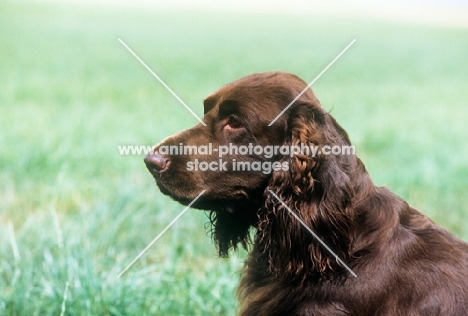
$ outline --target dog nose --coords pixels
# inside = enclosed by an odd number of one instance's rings
[[[163,156],[158,153],[151,153],[153,154],[148,154],[144,159],[144,161],[148,170],[149,170],[152,174],[165,172],[169,167],[170,163],[170,159]]]

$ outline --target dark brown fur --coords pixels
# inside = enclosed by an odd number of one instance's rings
[[[298,76],[282,73],[266,73],[251,75],[229,84],[207,98],[204,103],[206,128],[201,124],[168,138],[156,146],[154,151],[145,160],[161,191],[184,204],[190,203],[202,190],[207,190],[192,207],[209,210],[213,234],[220,256],[227,256],[230,249],[235,249],[240,244],[251,250],[246,261],[238,292],[241,304],[239,315],[313,315],[320,316],[361,315],[436,315],[453,316],[468,315],[468,245],[453,236],[387,189],[374,185],[363,164],[355,155],[322,155],[314,157],[303,155],[271,157],[230,155],[223,157],[223,161],[280,161],[288,163],[289,169],[270,173],[232,171],[231,164],[227,164],[227,171],[189,172],[185,164],[192,160],[217,161],[217,155],[161,155],[157,150],[164,145],[205,145],[212,143],[213,147],[229,144],[283,145],[351,145],[348,135],[324,109],[309,88],[270,128],[268,124],[307,86]],[[269,191],[274,192],[357,274],[356,278],[315,240]],[[249,232],[253,226],[255,234],[251,241]]]

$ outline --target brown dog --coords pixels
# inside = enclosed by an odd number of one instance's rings
[[[241,302],[241,315],[314,315],[321,316],[360,315],[432,315],[455,316],[468,315],[468,245],[447,232],[386,188],[375,187],[361,160],[353,154],[330,150],[351,145],[348,135],[322,107],[309,88],[269,127],[269,123],[308,85],[294,75],[282,73],[253,74],[225,86],[204,100],[204,123],[165,139],[144,160],[162,192],[187,206],[201,191],[206,190],[192,207],[209,210],[214,238],[221,256],[227,256],[229,249],[242,245],[250,249],[238,292]],[[303,220],[333,252],[328,251],[290,214],[281,201]],[[319,149],[315,154],[284,150],[293,146]],[[250,241],[250,227],[255,227],[255,237]],[[346,267],[357,273],[355,278]]]

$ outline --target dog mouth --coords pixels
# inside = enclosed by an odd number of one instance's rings
[[[197,209],[215,211],[222,211],[226,209],[225,206],[233,204],[242,205],[258,198],[263,193],[258,191],[258,187],[263,187],[264,183],[255,186],[256,190],[250,189],[244,185],[236,184],[232,173],[214,172],[208,174],[201,172],[189,172],[183,168],[183,161],[175,160],[174,157],[167,157],[156,152],[148,154],[144,159],[144,162],[156,183],[161,193],[182,204]],[[216,186],[211,185],[213,182],[220,183]]]
[[[229,192],[217,192],[207,191],[203,192],[203,188],[197,191],[192,188],[186,190],[179,188],[174,188],[174,185],[165,183],[163,175],[157,173],[153,176],[161,193],[182,204],[187,206],[189,205],[193,208],[203,210],[211,210],[215,211],[224,209],[222,205],[241,202],[242,201],[248,201],[252,199],[245,189],[238,188],[234,188]]]
[[[249,196],[245,190],[241,188],[236,188],[238,189],[234,189],[232,193],[232,199],[237,200],[245,199],[248,200],[249,198]]]

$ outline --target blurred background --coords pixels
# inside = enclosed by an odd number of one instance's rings
[[[189,210],[119,280],[116,275],[184,208],[159,193],[142,160],[144,155],[119,155],[118,145],[151,145],[176,132],[196,124],[196,119],[118,42],[119,37],[131,48],[201,117],[203,98],[223,85],[250,73],[279,70],[294,73],[310,83],[353,39],[358,40],[312,87],[322,104],[348,132],[360,156],[377,185],[387,186],[439,224],[464,240],[468,240],[468,130],[466,126],[468,115],[468,7],[465,1],[405,1],[388,3],[331,1],[310,3],[303,1],[243,1],[234,3],[225,1],[176,1],[171,3],[134,1],[0,1],[0,315],[234,315],[237,307],[235,289],[246,252],[235,253],[228,259],[219,259],[205,227],[207,216],[201,211]]]

